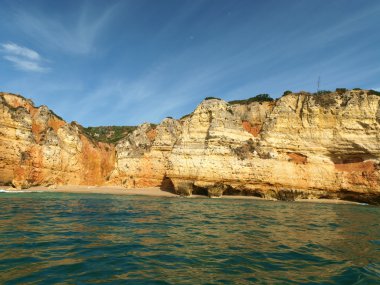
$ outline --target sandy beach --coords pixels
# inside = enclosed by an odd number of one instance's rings
[[[139,188],[127,189],[123,187],[117,186],[82,186],[68,185],[66,186],[60,186],[52,188],[46,187],[32,187],[26,190],[32,192],[57,192],[66,193],[97,194],[103,194],[126,195],[143,195],[147,196],[170,197],[175,197],[179,195],[165,191],[163,191],[157,187],[143,188]]]
[[[10,188],[0,187],[8,192],[12,191],[17,192],[50,192],[67,193],[90,194],[102,194],[125,195],[139,195],[161,197],[180,197],[179,195],[166,191],[161,190],[159,187],[137,188],[133,188],[129,189],[119,186],[99,186],[67,185],[65,186],[50,187],[40,186],[32,187],[28,189],[18,190],[14,188]],[[334,199],[300,199],[293,202],[336,204],[363,204],[359,203],[350,201]],[[227,196],[226,195],[215,199],[240,199],[257,200],[270,201],[277,202],[277,200],[271,200],[263,198],[252,196],[237,196],[239,195]],[[206,196],[200,195],[194,195],[186,198],[206,198]]]

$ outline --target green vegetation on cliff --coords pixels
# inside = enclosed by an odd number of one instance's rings
[[[83,131],[90,137],[96,141],[100,142],[111,143],[116,143],[127,136],[130,133],[134,131],[137,127],[135,126],[101,126],[97,127],[91,127],[83,128]]]
[[[334,93],[332,92],[334,91],[326,90],[320,90],[312,94],[315,95],[326,95]]]
[[[205,100],[211,100],[215,99],[218,100],[222,100],[220,98],[214,97],[205,97],[204,101]]]
[[[368,94],[371,95],[375,95],[380,96],[380,92],[375,90],[372,90],[372,89],[368,91]]]
[[[255,96],[248,99],[242,100],[235,100],[227,102],[230,104],[248,104],[254,102],[259,102],[272,101],[275,99],[271,98],[269,94],[259,94]]]

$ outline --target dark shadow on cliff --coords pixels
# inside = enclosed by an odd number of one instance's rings
[[[380,205],[380,195],[377,193],[359,193],[346,190],[343,190],[337,194],[338,198],[342,200],[350,201],[355,202],[364,203],[372,205]]]
[[[192,194],[197,195],[209,196],[208,195],[208,189],[204,187],[201,187],[193,185],[193,190]]]
[[[183,188],[182,190],[180,185],[176,192],[176,190],[172,181],[169,177],[165,176],[164,177],[160,186],[160,190],[180,195],[184,195],[183,193],[188,191],[183,191]],[[185,185],[189,187],[190,187],[189,193],[191,194],[208,196],[208,192],[207,188],[195,186],[193,183],[189,183]]]
[[[173,193],[176,194],[175,190],[174,185],[171,179],[165,175],[162,181],[160,186],[160,190],[167,192]]]
[[[232,187],[230,185],[226,185],[226,188],[224,192],[223,193],[224,196],[252,196],[262,198],[264,198],[264,195],[261,190],[249,190]]]

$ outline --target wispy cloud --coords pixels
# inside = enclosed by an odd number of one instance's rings
[[[84,1],[69,1],[68,5],[52,4],[46,0],[28,5],[29,1],[3,1],[0,17],[4,18],[0,31],[3,39],[11,39],[16,43],[24,43],[29,47],[40,47],[37,51],[12,43],[0,44],[0,60],[5,60],[19,69],[38,72],[45,71],[48,63],[42,50],[48,54],[49,59],[54,59],[54,72],[49,74],[49,81],[45,77],[4,74],[0,88],[14,90],[50,106],[68,120],[76,120],[86,125],[127,124],[137,124],[146,121],[157,122],[168,115],[178,117],[191,111],[205,97],[214,96],[229,100],[245,98],[261,93],[269,93],[273,96],[281,95],[284,90],[315,90],[320,75],[323,89],[332,89],[338,87],[379,87],[380,68],[377,63],[380,38],[376,34],[379,21],[376,16],[380,11],[380,3],[359,4],[354,1],[270,1],[241,1],[237,3],[226,0],[216,1],[166,1],[157,5],[148,0],[132,1]],[[81,107],[73,113],[72,101]]]
[[[14,43],[9,43],[5,43],[1,44],[1,51],[3,54],[3,58],[13,64],[15,68],[25,71],[38,72],[45,72],[49,70],[48,68],[42,65],[43,58],[35,51],[26,47],[20,46]]]
[[[65,19],[60,19],[56,17],[41,13],[40,11],[32,9],[28,10],[22,9],[16,9],[15,13],[16,17],[16,28],[20,29],[25,34],[41,44],[46,45],[54,49],[69,53],[82,55],[90,53],[96,49],[95,42],[109,23],[114,18],[115,13],[119,11],[123,1],[108,6],[104,11],[98,12],[94,12],[89,5],[81,5],[76,13],[72,13],[73,20],[69,22]]]
[[[3,50],[6,52],[20,56],[22,56],[31,60],[40,60],[40,55],[35,51],[25,47],[22,47],[14,43],[4,43],[6,44],[2,44]]]

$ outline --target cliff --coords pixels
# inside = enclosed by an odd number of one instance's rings
[[[86,136],[79,125],[75,123],[68,124],[56,115],[45,106],[35,107],[32,101],[17,95],[5,93],[0,93],[0,183],[4,185],[12,185],[18,188],[26,188],[38,185],[50,186],[55,185],[103,185],[114,166],[115,161],[114,146],[109,144],[95,142]]]
[[[36,108],[31,101],[18,96],[4,93],[0,94],[0,148],[0,183],[24,187],[35,185],[76,184],[100,184],[123,185],[128,188],[136,187],[159,186],[182,195],[203,194],[210,196],[233,195],[252,195],[273,199],[288,200],[314,198],[336,198],[380,204],[380,140],[379,136],[380,108],[380,97],[372,92],[363,90],[340,91],[331,93],[311,94],[305,92],[288,94],[275,101],[262,102],[236,101],[231,104],[219,99],[204,100],[193,113],[179,120],[167,118],[158,125],[142,124],[114,144],[98,142],[75,123],[68,124],[56,116],[44,106]]]

